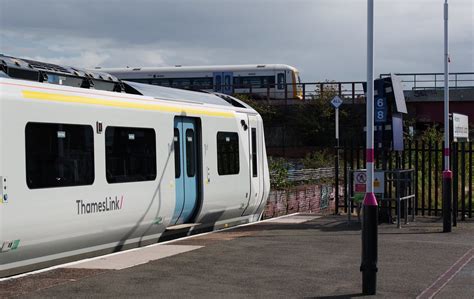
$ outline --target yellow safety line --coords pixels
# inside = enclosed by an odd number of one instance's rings
[[[184,108],[155,104],[149,104],[120,101],[73,95],[68,95],[56,93],[50,93],[27,90],[23,90],[22,93],[24,98],[68,103],[75,103],[124,108],[157,111],[175,113],[187,115],[191,114],[198,115],[215,116],[231,118],[235,117],[234,112],[211,111],[203,109],[193,108]]]

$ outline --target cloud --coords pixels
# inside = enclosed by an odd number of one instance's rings
[[[156,1],[148,0],[126,1],[112,0],[102,1],[44,0],[40,1],[16,0],[0,2],[0,52],[11,55],[86,67],[103,66],[103,67],[228,64],[261,63],[283,63],[299,67],[303,81],[331,80],[364,80],[366,75],[366,0],[339,1],[335,0],[301,1],[266,0],[184,0],[180,1],[164,0]],[[375,8],[375,72],[442,72],[443,38],[442,2],[436,0],[407,0],[401,1],[377,0]],[[473,5],[471,0],[450,1],[450,46],[452,57],[451,71],[473,71]]]

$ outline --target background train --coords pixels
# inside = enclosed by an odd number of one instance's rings
[[[262,64],[260,65],[233,65],[211,66],[189,66],[161,67],[111,68],[97,69],[111,74],[121,79],[131,81],[161,86],[185,89],[213,91],[228,94],[251,94],[258,97],[276,99],[302,99],[302,92],[301,83],[298,70],[294,67],[282,64]]]
[[[264,208],[270,187],[262,119],[256,111],[243,102],[228,96],[194,92],[122,81],[112,75],[5,56],[0,56],[0,125],[1,129],[0,164],[0,276],[6,276],[58,263],[157,242],[170,232],[190,233],[194,231],[215,229],[259,220]]]

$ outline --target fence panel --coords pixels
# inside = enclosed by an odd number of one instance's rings
[[[405,150],[401,155],[387,149],[376,149],[376,165],[378,169],[392,170],[398,167],[415,170],[415,174],[413,187],[415,192],[415,207],[409,206],[410,213],[414,207],[416,215],[442,216],[442,178],[441,173],[444,168],[443,145],[438,142],[432,142],[428,143],[415,141],[407,143]],[[451,155],[450,164],[453,175],[453,225],[457,224],[457,220],[465,221],[467,219],[472,219],[474,210],[473,203],[474,176],[473,163],[474,149],[473,142],[467,143],[452,143],[451,148]],[[341,148],[344,168],[357,169],[365,168],[365,162],[364,147],[350,143]],[[393,187],[388,183],[386,197],[391,195]],[[344,180],[346,184],[353,184],[346,179],[348,173],[344,172]],[[343,208],[346,212],[349,206],[346,200]],[[347,198],[347,192],[344,192],[345,198]],[[391,210],[396,207],[390,206]]]

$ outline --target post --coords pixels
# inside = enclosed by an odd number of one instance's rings
[[[339,203],[339,108],[335,108],[335,161],[335,211],[335,215],[338,215]]]
[[[376,294],[376,285],[377,263],[378,249],[377,245],[378,223],[378,204],[373,192],[374,152],[374,113],[373,109],[374,99],[374,87],[373,48],[374,44],[373,35],[374,0],[368,0],[367,19],[367,86],[366,109],[366,172],[366,192],[363,203],[362,241],[362,260],[360,268],[362,275],[362,292],[366,295],[372,295]]]
[[[449,85],[448,61],[449,57],[448,48],[448,1],[445,0],[444,7],[444,140],[444,165],[445,165],[443,173],[443,232],[451,232],[452,228],[451,208],[452,194],[452,173],[449,164],[450,149],[449,130]]]

